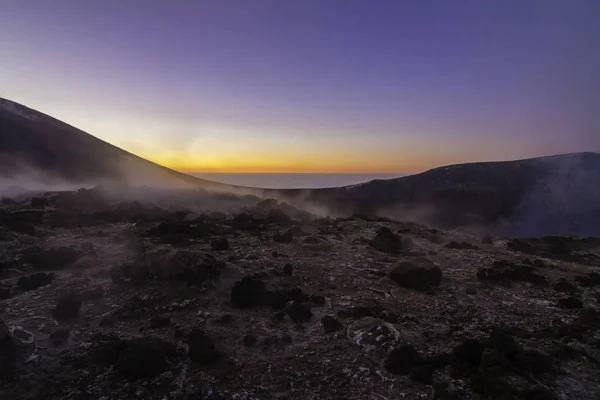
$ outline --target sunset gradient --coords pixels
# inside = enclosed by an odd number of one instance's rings
[[[256,0],[150,1],[2,0],[0,12],[0,96],[27,105],[145,158],[185,172],[288,172],[413,173],[440,165],[472,161],[502,160],[578,151],[600,151],[600,2],[594,0],[424,1],[302,1]]]

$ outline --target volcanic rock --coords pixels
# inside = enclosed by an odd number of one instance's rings
[[[411,345],[407,344],[399,347],[391,351],[385,361],[385,367],[388,372],[398,375],[408,375],[414,367],[420,364],[422,360],[421,356],[417,350]]]
[[[58,300],[53,312],[54,317],[58,320],[68,320],[77,318],[80,308],[82,304],[82,298],[80,294],[74,293],[68,293],[68,294],[61,296]]]
[[[167,359],[165,350],[159,341],[150,339],[144,339],[128,344],[118,357],[116,368],[120,373],[129,378],[146,378],[158,375],[164,371],[167,365]]]
[[[430,288],[439,286],[442,280],[442,271],[437,265],[427,258],[421,257],[401,262],[389,273],[389,277],[400,286],[420,290],[426,290]]]
[[[225,238],[213,238],[211,242],[211,250],[216,251],[221,251],[228,250],[230,246],[228,240]]]
[[[495,261],[492,267],[488,268],[480,268],[477,273],[477,278],[482,281],[490,282],[500,284],[507,284],[511,282],[527,282],[539,285],[547,285],[547,279],[542,275],[538,274],[534,268],[526,266],[518,266],[506,261]]]
[[[35,273],[30,275],[20,278],[17,283],[17,287],[22,291],[31,291],[50,284],[54,281],[54,274],[50,273]]]
[[[563,298],[558,301],[557,305],[561,308],[569,309],[573,309],[582,308],[583,306],[583,302],[579,298],[570,296],[572,297]]]
[[[203,330],[195,329],[187,336],[187,341],[189,348],[188,354],[191,360],[203,364],[214,364],[219,359],[219,352],[216,350],[212,340]]]
[[[399,235],[393,233],[390,229],[386,227],[381,227],[378,231],[375,237],[369,242],[371,246],[380,251],[386,253],[391,254],[395,254],[399,253],[402,249],[402,237]]]
[[[268,292],[263,281],[257,278],[250,277],[248,276],[237,282],[234,285],[231,292],[231,299],[235,307],[242,308],[248,308],[256,306],[264,305],[268,296]]]
[[[302,323],[307,322],[311,319],[313,314],[310,307],[307,303],[302,303],[295,301],[285,310],[287,314],[294,323]]]
[[[60,270],[74,263],[78,257],[78,253],[72,248],[63,246],[58,248],[51,248],[47,250],[44,250],[39,247],[33,247],[26,249],[23,255],[23,260],[32,265],[34,269],[43,271],[44,270]]]
[[[321,322],[326,333],[329,333],[337,331],[342,329],[344,327],[343,326],[335,317],[331,316],[324,316],[321,320]]]
[[[290,229],[289,229],[284,232],[275,234],[273,238],[275,242],[282,243],[290,243],[293,241],[294,235],[292,230]]]

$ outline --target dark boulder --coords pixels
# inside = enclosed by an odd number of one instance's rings
[[[421,257],[399,263],[389,274],[390,278],[399,285],[406,288],[410,288],[420,290],[426,290],[430,288],[440,286],[442,279],[442,273],[441,268],[427,258]]]
[[[260,228],[260,223],[250,214],[242,213],[235,216],[232,220],[231,224],[233,229],[240,230],[252,230]]]
[[[102,299],[104,296],[104,291],[102,287],[94,287],[96,288],[92,288],[84,290],[81,294],[83,300],[86,301],[94,301]]]
[[[326,303],[326,299],[324,296],[316,295],[311,295],[310,298],[312,302],[319,306],[324,306]]]
[[[216,349],[212,340],[205,332],[199,329],[195,329],[187,336],[187,343],[189,347],[189,351],[188,354],[191,360],[203,364],[213,364],[217,362],[219,358],[219,351]]]
[[[231,293],[231,299],[234,306],[240,308],[248,308],[263,305],[266,303],[268,295],[269,294],[263,281],[258,278],[248,276],[237,282],[233,286]]]
[[[400,375],[408,375],[414,367],[420,365],[422,360],[421,356],[414,346],[407,344],[392,350],[387,357],[384,364],[387,371],[393,374]]]
[[[381,227],[378,231],[375,237],[369,242],[372,247],[382,252],[390,254],[397,254],[403,249],[402,240],[401,236],[393,233],[390,229],[386,227]]]
[[[250,347],[254,346],[257,342],[258,340],[257,336],[251,333],[247,333],[249,334],[244,335],[243,342],[245,347]]]
[[[273,238],[275,242],[282,243],[290,243],[292,242],[294,238],[294,234],[292,230],[288,229],[282,233],[279,233],[275,234]]]
[[[534,247],[530,244],[522,240],[518,239],[514,239],[507,242],[507,246],[510,250],[522,252],[527,253],[531,253],[534,251]]]
[[[30,201],[31,207],[35,208],[39,208],[48,206],[49,204],[48,198],[44,197],[32,197]]]
[[[281,210],[277,209],[270,209],[265,219],[267,223],[276,225],[282,227],[288,227],[294,224],[293,219]]]
[[[331,316],[324,316],[321,320],[325,333],[329,333],[341,330],[343,326],[335,317]]]
[[[287,314],[294,323],[301,323],[308,322],[313,316],[310,305],[306,303],[302,303],[295,301],[285,310]]]
[[[123,375],[129,378],[148,378],[156,376],[163,372],[167,366],[167,356],[165,350],[160,341],[151,339],[143,339],[129,344],[119,353],[116,365],[116,369]]]
[[[77,251],[69,247],[52,248],[45,250],[35,246],[25,250],[23,253],[23,260],[31,265],[34,269],[42,271],[47,270],[60,270],[69,266],[75,262],[78,258],[78,254]]]
[[[482,244],[494,245],[494,241],[492,237],[490,236],[486,236],[482,238]]]
[[[444,247],[451,249],[469,250],[473,250],[478,249],[478,247],[469,243],[465,241],[461,242],[452,241],[447,244]]]
[[[559,278],[561,279],[551,287],[555,290],[559,292],[571,294],[575,294],[579,291],[576,285],[563,278]]]
[[[166,327],[170,325],[171,325],[171,321],[169,317],[165,316],[157,315],[158,316],[153,316],[150,320],[149,324],[150,328],[154,329],[158,329]]]
[[[19,357],[19,350],[15,340],[12,336],[8,327],[4,321],[0,318],[0,383],[5,379],[11,378],[15,376],[17,371],[17,365]]]
[[[228,240],[225,238],[213,238],[211,241],[211,250],[216,251],[222,251],[227,250],[230,248]]]
[[[112,274],[111,279],[116,283],[131,282],[137,284],[142,284],[150,280],[166,281],[174,283],[185,283],[189,286],[200,286],[210,277],[217,276],[220,272],[222,265],[214,256],[208,253],[199,253],[187,251],[161,250],[142,255],[132,263],[115,269]]]
[[[583,303],[582,300],[576,297],[570,296],[572,297],[563,298],[559,300],[557,304],[559,308],[570,309],[578,309],[583,307]]]
[[[49,336],[51,340],[54,345],[58,345],[62,344],[66,342],[70,336],[70,333],[68,329],[63,327],[57,327]]]
[[[480,268],[477,273],[477,277],[480,281],[484,281],[499,284],[508,284],[512,282],[528,282],[537,285],[547,285],[548,283],[547,279],[542,275],[538,274],[534,268],[527,266],[518,266],[503,260],[501,261],[495,261],[492,267],[488,268]]]
[[[53,316],[58,320],[68,320],[77,318],[80,309],[82,304],[82,298],[80,294],[74,293],[69,293],[64,295],[59,298],[55,307],[53,311]]]
[[[580,286],[587,287],[599,286],[600,284],[600,274],[595,272],[591,272],[587,274],[582,276],[578,276],[574,279]]]
[[[17,285],[18,289],[24,292],[29,291],[35,290],[41,287],[48,285],[52,283],[54,279],[54,274],[48,273],[36,273],[23,277],[18,280]]]
[[[600,327],[600,313],[596,310],[589,308],[584,308],[580,310],[578,317],[578,322],[581,326],[591,328],[596,328]]]
[[[290,263],[284,265],[283,270],[284,275],[291,276],[293,275],[293,268],[292,264],[288,264]]]

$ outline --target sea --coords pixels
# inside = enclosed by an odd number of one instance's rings
[[[297,173],[195,173],[194,176],[205,179],[221,183],[241,186],[274,189],[305,189],[338,187],[358,184],[377,179],[391,179],[403,176],[402,174],[349,174],[345,173],[323,174]]]

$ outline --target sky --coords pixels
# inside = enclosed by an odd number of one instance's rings
[[[411,173],[442,165],[472,161],[505,160],[577,151],[600,151],[600,0],[422,0],[408,1],[364,0],[174,0],[170,1],[122,0],[85,1],[75,0],[2,0],[0,7],[0,96],[44,112],[113,144],[151,160],[185,172]]]

